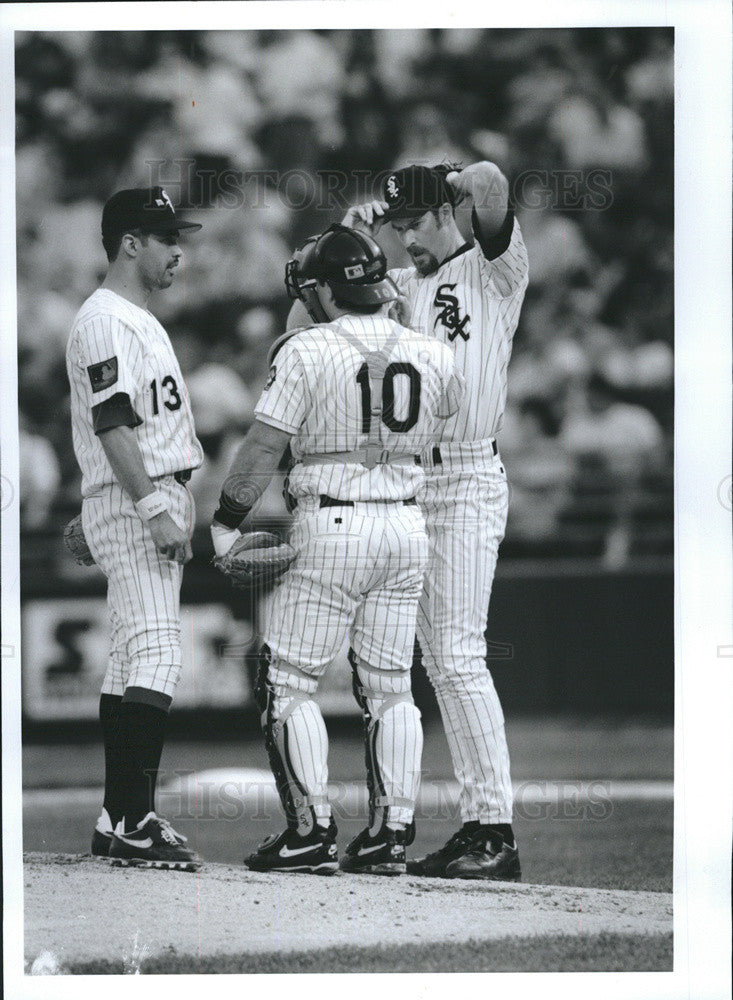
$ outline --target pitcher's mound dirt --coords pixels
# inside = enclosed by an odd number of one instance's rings
[[[510,937],[610,934],[670,934],[672,929],[672,894],[466,881],[338,875],[327,877],[292,874],[261,874],[226,865],[208,864],[195,874],[141,869],[120,869],[86,855],[29,853],[24,857],[25,955],[29,965],[45,954],[59,972],[70,964],[97,959],[124,961],[127,967],[173,948],[180,955],[204,956],[249,953],[267,953],[349,946],[488,940]]]

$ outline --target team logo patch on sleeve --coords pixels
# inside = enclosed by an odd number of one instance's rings
[[[87,369],[93,393],[102,391],[113,385],[118,379],[118,358],[115,356],[104,361],[88,366]]]

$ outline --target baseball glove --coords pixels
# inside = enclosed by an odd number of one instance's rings
[[[288,544],[269,531],[244,533],[224,555],[214,559],[214,565],[226,575],[235,587],[249,587],[273,581],[284,573],[296,557],[295,550]]]
[[[63,535],[64,542],[68,550],[79,565],[90,566],[94,564],[94,559],[88,546],[84,533],[81,519],[81,515],[77,515],[68,523],[64,530]]]

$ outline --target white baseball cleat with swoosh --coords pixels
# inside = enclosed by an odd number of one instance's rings
[[[336,843],[336,827],[332,819],[328,829],[317,824],[310,833],[301,836],[295,828],[288,828],[282,834],[270,836],[258,847],[257,851],[245,858],[244,864],[253,871],[266,872],[294,872],[324,875],[334,874],[338,869],[338,853]]]
[[[200,867],[200,862],[193,851],[186,847],[186,838],[176,832],[168,821],[150,811],[132,831],[126,831],[122,822],[118,824],[112,836],[109,852],[109,857],[113,866],[147,867],[172,870],[195,871]]]

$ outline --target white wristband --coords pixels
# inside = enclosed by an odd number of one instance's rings
[[[236,541],[241,537],[241,532],[237,529],[230,529],[223,525],[214,522],[211,527],[211,535],[216,557],[221,557],[225,555]]]
[[[148,521],[157,515],[169,509],[169,504],[167,499],[163,493],[159,491],[155,491],[140,499],[135,505],[136,509],[142,520]]]

